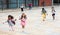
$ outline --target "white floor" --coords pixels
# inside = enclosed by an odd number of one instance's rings
[[[47,16],[46,21],[43,22],[42,20],[41,13],[41,7],[30,10],[26,10],[24,11],[27,15],[27,21],[26,26],[24,30],[24,32],[22,32],[22,29],[20,23],[19,17],[21,16],[22,12],[18,11],[16,12],[12,12],[0,13],[0,30],[5,31],[3,32],[7,32],[8,33],[3,35],[59,35],[60,35],[60,13],[59,9],[60,11],[60,6],[55,6],[56,12],[56,19],[54,21],[52,20],[51,11],[51,7],[45,7],[46,10],[48,15]],[[3,24],[3,21],[4,23],[7,19],[7,16],[10,15],[10,14],[14,16],[15,18],[16,19],[17,19],[15,27],[15,31],[13,32],[14,31],[9,31],[10,27],[9,29],[8,23]],[[0,34],[2,35],[4,34]],[[8,34],[9,33],[11,34]]]

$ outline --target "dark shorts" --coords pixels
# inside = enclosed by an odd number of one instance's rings
[[[23,8],[21,8],[21,11],[23,11]]]
[[[55,13],[53,13],[52,16],[55,16]]]

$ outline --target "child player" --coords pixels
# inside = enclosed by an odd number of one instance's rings
[[[44,22],[46,18],[46,11],[43,7],[42,10],[42,18]]]
[[[14,18],[12,15],[8,15],[8,18],[6,22],[8,22],[9,26],[10,27],[12,31],[14,31],[14,27],[16,19],[15,21]]]
[[[54,21],[55,19],[55,12],[56,12],[53,6],[52,8],[52,16]]]
[[[23,31],[24,31],[25,26],[26,24],[26,20],[27,18],[25,13],[22,13],[21,18],[20,18]]]

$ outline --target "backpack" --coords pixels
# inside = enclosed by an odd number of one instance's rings
[[[14,25],[15,25],[15,21],[11,21]]]

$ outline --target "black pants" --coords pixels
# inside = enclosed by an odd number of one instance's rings
[[[30,9],[33,7],[29,6],[29,10]]]
[[[23,8],[21,8],[21,11],[23,11]]]

